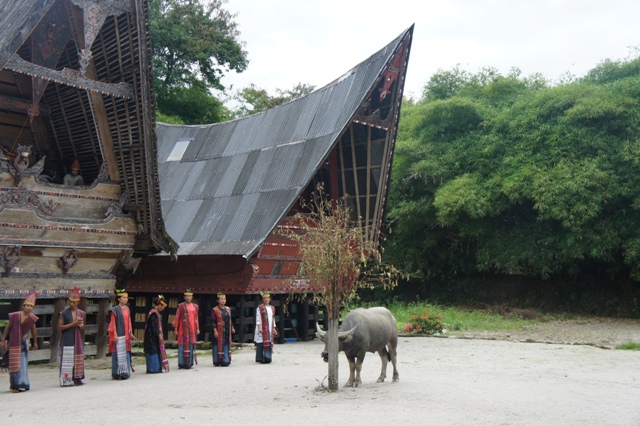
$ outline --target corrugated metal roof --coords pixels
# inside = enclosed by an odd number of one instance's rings
[[[330,84],[304,97],[259,114],[225,123],[203,126],[179,126],[157,123],[159,179],[165,224],[168,234],[181,246],[177,255],[198,254],[222,254],[250,256],[269,235],[313,177],[345,128],[350,124],[353,116],[373,89],[383,70],[410,28],[401,34],[387,46]],[[176,146],[188,142],[188,147]]]

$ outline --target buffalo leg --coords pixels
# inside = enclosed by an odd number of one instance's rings
[[[353,356],[347,355],[347,357],[349,365],[349,378],[346,384],[345,383],[345,387],[353,387],[355,378],[354,379],[354,374],[356,367],[356,358]]]
[[[382,365],[381,369],[381,373],[378,379],[377,380],[378,383],[384,382],[386,378],[386,373],[389,356],[389,354],[384,346],[382,349],[378,351],[379,357],[380,355]]]
[[[356,373],[354,386],[356,387],[360,385],[361,385],[362,381],[361,380],[361,375],[360,375],[366,352],[362,351],[357,357],[357,361],[355,365],[355,367]]]
[[[393,369],[393,382],[399,381],[399,374],[397,370],[396,364],[397,358],[397,336],[394,337],[396,338],[392,338],[389,343],[388,347],[391,361],[392,361]]]

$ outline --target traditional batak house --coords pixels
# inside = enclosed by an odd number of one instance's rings
[[[207,322],[218,292],[224,292],[236,319],[239,340],[252,340],[254,307],[260,291],[276,292],[274,303],[279,309],[280,330],[287,329],[291,333],[281,337],[299,337],[305,340],[313,333],[314,312],[307,302],[293,306],[286,322],[282,303],[290,289],[287,280],[298,273],[299,259],[295,244],[278,236],[277,228],[289,225],[302,197],[307,197],[321,181],[332,197],[337,198],[347,195],[349,206],[371,230],[373,241],[378,239],[385,208],[394,146],[413,29],[412,26],[382,49],[331,83],[306,96],[260,114],[220,124],[192,126],[159,124],[157,128],[159,180],[163,214],[168,233],[179,245],[177,261],[169,261],[167,254],[146,257],[126,288],[136,294],[137,326],[140,333],[152,294],[172,295],[167,321],[171,322],[171,310],[181,299],[180,295],[186,289],[192,289],[200,304],[201,321]],[[201,327],[205,341],[209,326]],[[304,284],[295,290],[305,291]]]
[[[143,256],[170,249],[163,227],[158,184],[154,124],[155,109],[152,82],[146,0],[0,0],[0,182],[0,302],[0,318],[6,318],[6,311],[16,310],[27,293],[34,289],[39,293],[35,311],[40,317],[38,338],[57,343],[57,327],[52,328],[70,290],[77,286],[83,297],[82,307],[88,315],[85,332],[98,356],[104,355],[105,317],[114,288],[125,284]],[[62,180],[73,169],[79,169],[83,182],[77,186],[70,186],[77,178]],[[50,357],[56,359],[58,345],[52,343]]]

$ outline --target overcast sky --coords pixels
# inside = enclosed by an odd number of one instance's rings
[[[276,88],[289,89],[299,82],[321,87],[343,74],[384,46],[414,23],[415,28],[404,94],[419,96],[423,86],[438,69],[448,70],[459,64],[468,71],[475,72],[486,66],[496,67],[503,75],[516,66],[526,75],[540,72],[553,81],[567,73],[580,77],[604,59],[626,59],[640,44],[640,1],[635,0],[320,0],[229,0],[225,9],[237,14],[236,19],[250,62],[247,70],[240,74],[231,73],[222,83],[237,90],[252,83],[274,95]]]

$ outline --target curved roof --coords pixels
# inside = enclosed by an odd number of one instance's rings
[[[308,95],[260,114],[224,123],[196,126],[157,124],[159,181],[163,215],[167,232],[180,246],[178,254],[210,254],[251,256],[270,234],[314,176],[366,100],[370,98],[394,58],[401,54],[405,65],[408,58],[408,49],[400,49],[401,44],[408,47],[413,27],[403,32],[385,47],[328,85]]]

